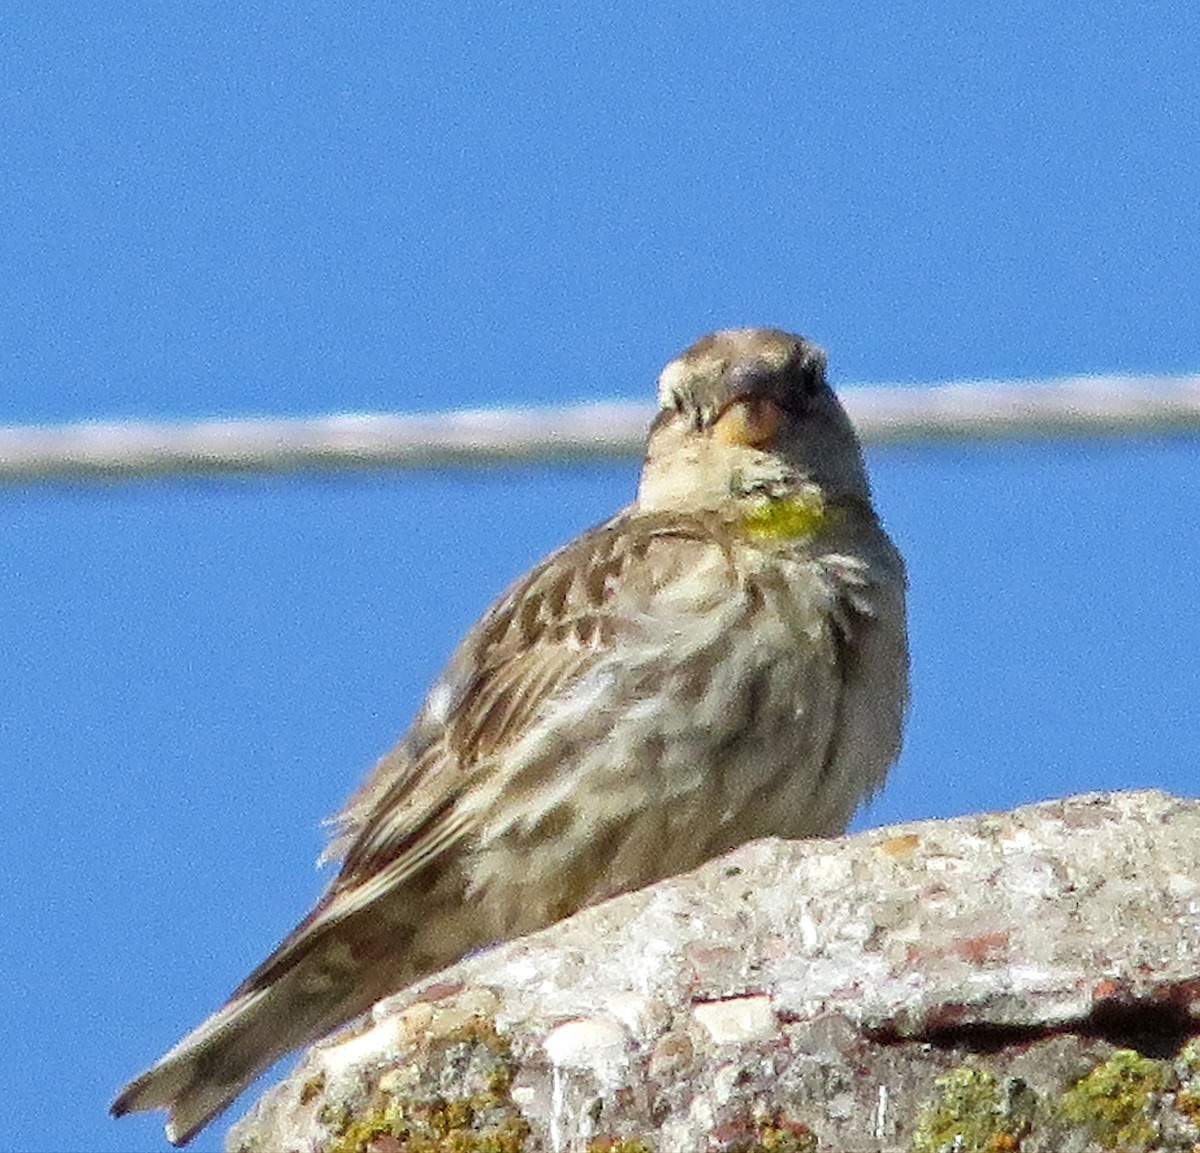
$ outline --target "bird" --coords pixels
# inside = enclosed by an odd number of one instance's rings
[[[376,1001],[483,948],[545,927],[586,906],[684,872],[752,839],[824,837],[841,834],[860,802],[877,790],[899,753],[909,694],[905,564],[876,513],[854,427],[827,380],[825,353],[814,343],[776,328],[734,328],[701,337],[663,369],[637,493],[628,506],[552,553],[511,585],[460,642],[397,745],[381,759],[339,814],[326,856],[341,866],[313,909],[218,1010],[118,1093],[111,1113],[165,1109],[167,1139],[185,1145],[278,1058],[368,1011]]]

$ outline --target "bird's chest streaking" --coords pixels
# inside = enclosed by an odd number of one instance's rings
[[[545,703],[544,720],[508,750],[493,777],[504,782],[503,792],[482,790],[472,888],[513,919],[506,931],[551,920],[564,911],[693,867],[735,845],[765,834],[795,837],[839,832],[862,792],[847,784],[838,730],[843,699],[887,689],[858,684],[847,649],[855,618],[869,613],[871,585],[868,561],[819,547],[824,510],[793,500],[761,507],[711,533],[658,531],[645,541],[639,555],[640,582],[619,581],[612,619],[620,629],[585,673]],[[540,877],[538,885],[513,885],[522,877]],[[873,783],[887,767],[867,767]]]

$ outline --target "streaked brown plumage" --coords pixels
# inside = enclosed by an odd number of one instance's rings
[[[836,835],[897,756],[908,691],[903,562],[875,518],[857,439],[825,379],[823,354],[810,343],[774,329],[741,329],[704,337],[664,370],[639,493],[632,505],[551,555],[514,585],[466,636],[398,746],[383,758],[341,815],[329,855],[342,858],[341,870],[315,908],[216,1013],[119,1094],[112,1112],[168,1108],[168,1138],[186,1142],[281,1054],[327,1033],[393,991],[483,945],[535,930],[588,904],[683,871],[754,837]]]

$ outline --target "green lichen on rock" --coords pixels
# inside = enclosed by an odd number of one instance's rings
[[[482,1064],[488,1092],[498,1096],[507,1097],[511,1088],[515,1068],[511,1044],[508,1038],[498,1030],[492,1017],[474,1016],[446,1036],[444,1043],[450,1047],[460,1047],[460,1059],[473,1059]]]
[[[350,1123],[335,1144],[330,1147],[330,1153],[526,1153],[530,1131],[527,1123],[517,1114],[510,1112],[495,1118],[490,1102],[480,1106],[470,1100],[435,1100],[428,1101],[391,1101],[374,1110],[370,1110]]]
[[[1021,1140],[1031,1127],[1037,1100],[1023,1083],[1014,1079],[1004,1082],[987,1070],[965,1065],[936,1078],[939,1094],[922,1109],[918,1117],[912,1144],[913,1153],[1006,1153],[1019,1149]]]
[[[1174,1061],[1175,1070],[1181,1081],[1185,1081],[1200,1077],[1200,1037],[1192,1037],[1180,1050]]]
[[[430,1063],[441,1068],[445,1084],[459,1088],[460,1093],[400,1093],[388,1087],[388,1077],[383,1078],[366,1107],[345,1118],[328,1153],[528,1153],[531,1129],[512,1099],[513,1059],[510,1045],[491,1020],[477,1016],[433,1043],[441,1059]]]
[[[747,1153],[818,1153],[818,1143],[816,1137],[808,1127],[799,1123],[776,1118],[770,1121],[760,1124],[757,1143]]]
[[[818,1142],[810,1127],[775,1113],[771,1117],[754,1122],[745,1118],[754,1127],[754,1136],[750,1140],[730,1147],[729,1153],[818,1153]],[[592,1139],[587,1146],[587,1153],[655,1153],[656,1145],[642,1138],[600,1136]]]
[[[729,1153],[818,1153],[818,1140],[809,1126],[776,1109],[768,1111],[760,1108],[739,1117],[726,1127],[721,1137],[712,1132],[709,1137]],[[731,1134],[730,1129],[742,1130],[738,1135]]]
[[[1109,1050],[1092,1068],[1060,1091],[1037,1095],[1022,1079],[1000,1077],[971,1063],[952,1070],[937,1079],[938,1094],[918,1112],[911,1153],[1016,1153],[1020,1150],[1056,1150],[1061,1148],[1126,1153],[1200,1153],[1200,1040],[1192,1040],[1172,1059],[1153,1059],[1130,1049]]]
[[[319,1098],[326,1088],[326,1079],[323,1073],[304,1081],[299,1094],[299,1100],[302,1105],[307,1104]]]
[[[1129,1049],[1119,1049],[1070,1088],[1061,1100],[1061,1114],[1066,1121],[1085,1128],[1094,1142],[1105,1149],[1148,1150],[1156,1145],[1160,1133],[1155,1114],[1162,1094],[1168,1088],[1171,1078],[1165,1064]]]
[[[1181,1050],[1173,1063],[1173,1071],[1179,1086],[1174,1095],[1173,1102],[1175,1110],[1200,1132],[1200,1039],[1193,1038]]]

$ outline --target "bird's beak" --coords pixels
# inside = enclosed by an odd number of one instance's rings
[[[714,423],[712,431],[714,438],[725,444],[746,447],[762,447],[775,438],[785,421],[785,415],[777,402],[767,396],[741,395],[727,403]]]

